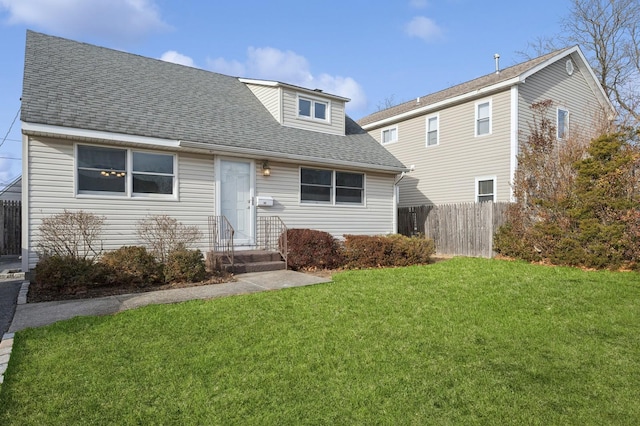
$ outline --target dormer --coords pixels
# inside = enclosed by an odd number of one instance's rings
[[[281,125],[295,128],[336,135],[345,135],[345,105],[350,99],[326,93],[318,89],[313,90],[280,82],[240,78],[239,80],[249,88],[271,114]]]

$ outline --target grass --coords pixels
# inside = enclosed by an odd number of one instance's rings
[[[332,284],[172,305],[151,306],[106,317],[80,318],[17,333],[10,365],[0,392],[0,424],[398,424],[640,424],[640,279],[637,273],[592,272],[495,260],[457,258],[432,266],[346,272],[336,275]]]

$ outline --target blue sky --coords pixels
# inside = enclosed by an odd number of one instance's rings
[[[540,0],[533,2],[458,0],[405,0],[401,1],[357,0],[327,0],[316,2],[252,0],[248,1],[106,0],[0,0],[0,52],[2,59],[0,70],[0,142],[8,135],[0,150],[0,188],[21,173],[21,136],[19,119],[9,128],[20,106],[25,37],[27,29],[236,76],[270,79],[322,90],[350,98],[347,111],[352,118],[357,119],[376,111],[389,99],[397,103],[428,94],[491,72],[494,68],[494,53],[500,53],[501,68],[525,60],[518,52],[526,49],[529,42],[560,33],[560,19],[568,12],[569,0]]]

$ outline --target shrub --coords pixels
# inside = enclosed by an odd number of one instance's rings
[[[70,256],[53,255],[41,258],[37,264],[35,270],[35,284],[40,290],[69,294],[90,286],[100,286],[108,283],[112,272],[108,269],[96,264],[93,260]]]
[[[294,270],[307,269],[333,269],[342,266],[343,262],[339,243],[331,234],[321,231],[309,229],[288,229],[287,234],[288,248],[287,259],[288,267]]]
[[[140,239],[156,257],[161,263],[165,263],[170,253],[177,250],[185,248],[193,244],[202,238],[202,233],[197,226],[188,226],[183,224],[176,219],[166,215],[153,215],[139,221],[137,228],[137,234]]]
[[[162,283],[163,277],[162,265],[156,259],[145,247],[137,246],[125,246],[115,250],[104,254],[99,262],[110,267],[111,267],[115,274],[115,280],[123,284],[140,286],[141,287]]]
[[[170,253],[164,268],[165,278],[167,282],[178,282],[182,281],[191,282],[203,281],[206,277],[206,273],[204,257],[200,250],[187,250],[183,249],[174,251]]]
[[[346,259],[346,267],[351,268],[364,268],[398,266],[404,266],[429,263],[435,251],[433,240],[422,237],[408,237],[400,235],[380,236],[352,235],[345,235],[345,247],[344,252]]]
[[[99,255],[101,248],[100,236],[104,222],[104,217],[82,211],[71,212],[65,209],[63,213],[58,214],[43,218],[38,230],[39,236],[38,246],[43,256],[51,256],[92,259]]]

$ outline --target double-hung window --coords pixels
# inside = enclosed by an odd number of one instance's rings
[[[77,145],[77,194],[136,196],[158,196],[165,197],[175,195],[175,155],[169,154],[153,153],[135,150],[84,145]]]
[[[438,120],[438,116],[435,116],[427,118],[427,134],[426,147],[431,146],[438,145],[439,141]]]
[[[320,169],[300,168],[300,199],[302,203],[350,204],[353,205],[364,203],[364,174]]]
[[[558,108],[557,111],[557,139],[565,139],[568,134],[569,116],[569,111],[564,109]]]
[[[495,201],[495,178],[480,178],[476,179],[476,198],[477,202]]]
[[[308,98],[300,97],[298,99],[298,116],[304,118],[322,121],[328,121],[329,106],[328,102]]]
[[[382,136],[381,134],[382,144],[386,144],[396,142],[398,139],[398,131],[397,127],[394,127],[382,130]]]
[[[491,100],[476,103],[476,114],[475,135],[478,136],[486,135],[491,133]]]

